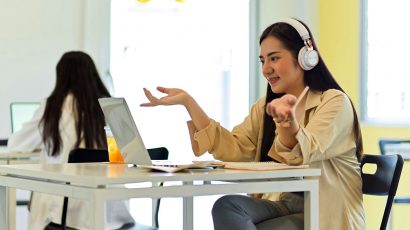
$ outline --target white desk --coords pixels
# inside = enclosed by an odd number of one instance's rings
[[[87,200],[91,203],[92,211],[91,216],[91,225],[93,229],[104,229],[104,209],[105,201],[138,198],[183,197],[184,217],[184,230],[193,230],[193,196],[239,193],[252,193],[304,191],[305,203],[305,229],[318,229],[318,180],[302,178],[308,176],[320,176],[320,169],[302,169],[267,171],[216,170],[205,172],[190,172],[168,173],[152,172],[134,167],[130,168],[123,164],[85,163],[80,164],[42,165],[38,164],[26,165],[14,165],[0,166],[0,207],[7,207],[7,188],[12,187]],[[162,187],[154,186],[131,188],[106,187],[110,185],[149,182],[156,184],[163,181],[183,181],[182,185],[175,185]],[[0,208],[0,230],[8,229],[8,212]],[[202,185],[193,184],[194,181],[204,181]],[[227,183],[219,183],[223,180]]]
[[[7,152],[0,149],[0,165],[22,164],[29,164],[38,163],[40,154],[39,152]]]
[[[23,164],[31,164],[39,162],[39,152],[11,152],[5,147],[1,146],[0,149],[0,165]],[[15,214],[16,210],[16,193],[15,188],[7,188],[8,198],[8,202],[7,206],[0,205],[0,209],[4,209],[7,209],[8,215],[9,229],[16,229],[16,218]],[[0,210],[0,214],[2,211]]]
[[[398,143],[396,144],[386,144],[384,148],[385,148],[385,152],[387,155],[390,154],[398,154],[402,155],[403,159],[406,160],[410,160],[410,143]]]

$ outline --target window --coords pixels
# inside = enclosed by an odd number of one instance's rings
[[[170,152],[170,159],[175,161],[198,160],[192,153],[186,121],[190,119],[184,108],[177,106],[146,108],[140,108],[139,104],[147,101],[142,89],[147,86],[157,97],[162,95],[155,90],[156,86],[177,87],[188,91],[198,102],[209,116],[229,129],[243,121],[249,110],[249,0],[192,0],[186,1],[164,0],[139,1],[133,0],[111,1],[111,72],[116,96],[125,97],[147,148],[166,146]],[[182,229],[182,199],[176,198],[161,199],[159,219],[161,229]],[[218,196],[194,197],[194,229],[212,229],[211,207]],[[137,223],[151,224],[150,210],[151,201],[139,199],[130,201],[130,208]],[[212,160],[212,155],[206,154],[199,160]]]
[[[410,1],[395,0],[389,1],[388,6],[386,1],[378,0],[368,0],[363,2],[362,56],[363,64],[362,93],[362,114],[365,121],[376,123],[384,123],[399,124],[410,123],[410,73],[408,53],[410,53],[410,47],[407,41],[410,36],[410,31],[407,27],[410,20],[410,16],[407,12],[410,7]]]

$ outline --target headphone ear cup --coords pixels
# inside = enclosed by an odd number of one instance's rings
[[[317,65],[319,61],[319,57],[317,51],[312,49],[311,51],[307,46],[305,46],[301,48],[298,55],[298,60],[299,64],[303,70],[307,71],[312,69]]]

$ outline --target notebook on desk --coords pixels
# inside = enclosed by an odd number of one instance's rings
[[[142,139],[125,99],[123,98],[100,98],[98,100],[104,114],[106,122],[107,122],[112,132],[125,162],[131,164],[135,165],[138,167],[168,172],[177,172],[185,169],[202,168],[207,168],[211,164],[208,162],[198,162],[178,163],[167,161],[152,161]]]
[[[284,169],[298,169],[309,168],[309,165],[287,165],[283,163],[279,163],[271,161],[267,161],[269,162],[221,162],[220,164],[226,169],[242,170],[263,171],[281,170]]]

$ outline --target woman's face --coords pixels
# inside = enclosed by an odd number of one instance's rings
[[[261,62],[263,75],[268,81],[271,87],[271,90],[275,93],[286,93],[290,94],[297,95],[303,90],[304,86],[304,72],[297,62],[297,61],[292,55],[290,51],[285,49],[281,41],[276,38],[272,36],[269,36],[263,40],[260,46],[260,55],[259,57]]]

